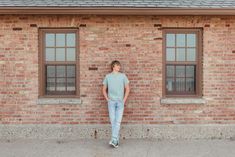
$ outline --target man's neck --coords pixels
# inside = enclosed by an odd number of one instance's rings
[[[114,71],[111,72],[115,74],[119,73],[119,71],[112,70]]]

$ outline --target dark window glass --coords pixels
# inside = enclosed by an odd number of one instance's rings
[[[198,39],[197,33],[190,32],[190,31],[183,33],[183,31],[177,32],[177,30],[166,32],[165,39],[166,44],[165,45],[165,52],[166,58],[165,62],[166,70],[165,80],[166,86],[166,94],[173,95],[191,94],[195,94],[196,92],[196,77],[197,75],[196,70],[198,65],[197,64],[197,52],[198,54],[197,37]]]
[[[66,32],[65,30],[65,33],[58,32],[52,33],[51,32],[45,33],[44,40],[45,38],[44,44],[44,49],[43,47],[45,59],[45,75],[46,73],[45,80],[45,86],[46,94],[51,95],[63,95],[72,94],[72,95],[76,93],[76,49],[77,45],[76,40],[76,33]]]

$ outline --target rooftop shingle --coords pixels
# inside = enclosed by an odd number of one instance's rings
[[[235,8],[235,0],[0,0],[0,7],[118,7],[137,8]]]

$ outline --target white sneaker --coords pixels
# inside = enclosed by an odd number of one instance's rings
[[[115,148],[117,148],[119,145],[119,143],[117,142],[111,141],[111,145]]]

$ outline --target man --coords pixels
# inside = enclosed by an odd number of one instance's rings
[[[111,63],[111,68],[112,72],[106,75],[103,81],[103,94],[108,103],[109,116],[112,128],[112,137],[109,143],[111,145],[115,148],[119,146],[119,134],[124,108],[124,104],[125,104],[130,91],[129,85],[129,81],[127,77],[124,73],[119,72],[121,67],[121,65],[119,61],[116,60]],[[108,89],[108,94],[107,91],[107,87]]]

